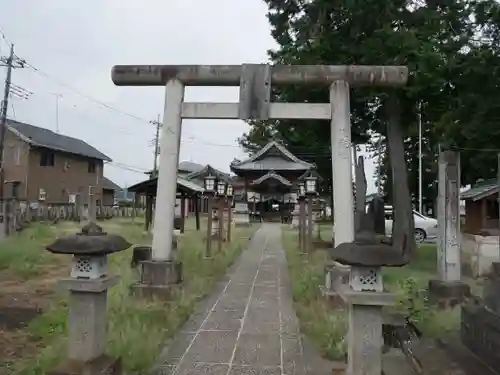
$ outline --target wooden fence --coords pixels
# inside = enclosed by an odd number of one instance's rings
[[[27,227],[32,222],[50,222],[55,223],[61,220],[74,221],[80,222],[89,219],[89,212],[88,207],[84,206],[79,207],[73,204],[63,205],[48,205],[40,204],[32,205],[12,199],[6,201],[6,214],[7,234],[9,234],[20,231]],[[118,217],[140,217],[144,215],[144,209],[140,208],[124,207],[98,206],[96,209],[96,220],[105,220]]]

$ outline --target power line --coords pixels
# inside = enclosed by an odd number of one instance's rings
[[[149,171],[145,169],[116,162],[109,162],[105,164],[128,171],[129,171],[142,174],[149,172]]]
[[[114,112],[148,124],[150,123],[149,121],[136,115],[120,110],[106,103],[92,97],[80,91],[69,85],[62,82],[29,63],[26,63],[26,66],[41,76],[52,81],[56,84],[86,99],[107,109]]]

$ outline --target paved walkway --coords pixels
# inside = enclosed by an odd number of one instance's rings
[[[298,323],[292,304],[290,281],[288,275],[285,255],[281,245],[281,232],[279,224],[264,224],[253,237],[249,247],[242,255],[239,260],[229,271],[225,281],[219,284],[219,288],[187,323],[161,356],[159,366],[153,371],[153,375],[247,375],[303,375],[307,372],[331,374],[331,371],[309,345],[304,345],[300,335]]]

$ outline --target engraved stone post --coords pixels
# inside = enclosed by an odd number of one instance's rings
[[[307,224],[307,239],[306,252],[312,252],[313,242],[313,228],[314,224],[313,219],[313,199],[317,194],[317,181],[316,177],[309,176],[305,178],[305,190],[307,197],[307,209],[308,213]]]
[[[398,251],[387,245],[376,241],[374,232],[362,240],[355,242],[338,244],[332,251],[331,255],[333,259],[345,265],[351,266],[349,277],[349,285],[340,285],[337,289],[339,295],[348,305],[348,366],[347,375],[382,375],[382,350],[383,346],[382,325],[382,307],[394,304],[394,295],[383,291],[382,266],[403,266],[407,262]]]
[[[91,222],[83,228],[81,233],[67,237],[58,239],[46,249],[53,253],[73,255],[73,264],[71,272],[71,278],[60,281],[60,285],[70,291],[69,304],[68,331],[68,359],[51,373],[57,375],[117,374],[122,374],[120,358],[109,357],[105,352],[106,342],[106,315],[107,289],[118,282],[118,276],[109,276],[108,269],[107,255],[116,252],[125,250],[131,246],[122,236],[106,234],[95,222]]]
[[[234,216],[235,226],[238,227],[245,227],[250,225],[250,222],[248,206],[248,202],[244,201],[246,202],[237,202],[235,203],[234,212]]]
[[[469,286],[461,281],[461,266],[460,245],[461,241],[459,203],[460,175],[460,168],[459,153],[455,151],[445,151],[440,153],[439,158],[438,185],[438,229],[439,233],[438,242],[438,279],[429,281],[429,291],[432,298],[442,307],[451,307],[462,301],[463,297],[470,293]]]

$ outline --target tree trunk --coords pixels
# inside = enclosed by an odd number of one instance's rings
[[[394,91],[390,95],[386,103],[387,129],[387,135],[390,161],[392,176],[392,190],[393,216],[392,243],[393,247],[401,251],[404,256],[411,257],[416,249],[416,245],[414,237],[414,221],[410,193],[408,183],[408,176],[405,158],[404,147],[404,136],[401,124],[401,112],[399,100],[397,95]]]

